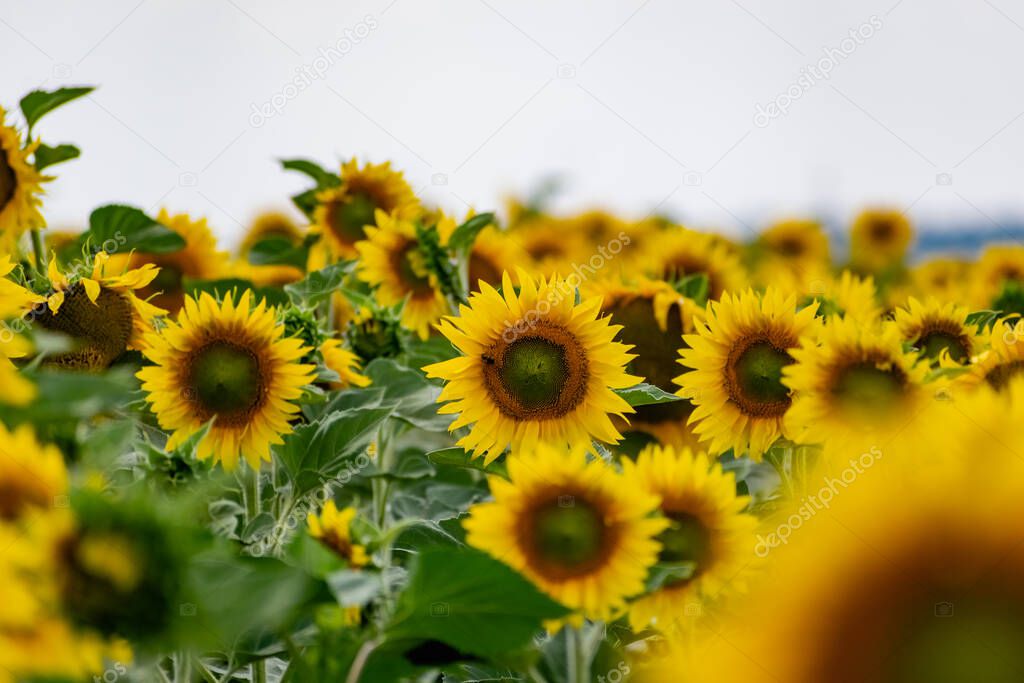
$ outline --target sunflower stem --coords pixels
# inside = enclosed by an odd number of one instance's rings
[[[585,639],[580,629],[572,626],[566,626],[567,678],[568,683],[590,683],[590,667],[585,645]]]
[[[251,664],[251,681],[254,683],[267,683],[266,659],[262,659]]]
[[[39,274],[45,273],[45,257],[43,249],[43,244],[41,234],[38,228],[32,228],[30,232],[31,240],[35,258],[36,269]]]
[[[245,509],[246,523],[249,523],[259,515],[261,511],[261,494],[260,475],[259,470],[255,470],[250,467],[243,467],[238,469],[238,477],[240,481],[244,508]]]

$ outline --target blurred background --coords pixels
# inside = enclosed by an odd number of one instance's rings
[[[529,194],[551,178],[560,182],[555,208],[603,207],[637,218],[660,212],[694,227],[716,227],[741,237],[787,215],[815,215],[839,232],[864,204],[903,209],[923,230],[918,251],[970,250],[978,241],[1018,239],[1024,214],[1024,91],[1015,80],[1024,65],[1024,0],[876,0],[854,3],[772,0],[680,1],[676,0],[391,0],[281,3],[268,0],[104,0],[97,2],[6,0],[0,4],[0,101],[10,111],[28,90],[83,84],[100,86],[92,95],[47,117],[38,130],[50,143],[73,141],[83,149],[82,158],[59,168],[46,207],[51,227],[84,227],[92,207],[120,201],[154,211],[162,206],[207,217],[225,243],[233,244],[257,212],[289,207],[287,196],[306,188],[306,178],[280,170],[278,158],[310,157],[330,167],[353,155],[374,161],[393,160],[424,198],[460,215],[470,206],[482,211],[500,207],[506,196]]]

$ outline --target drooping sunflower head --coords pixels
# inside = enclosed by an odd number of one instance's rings
[[[291,432],[290,418],[300,409],[294,402],[315,375],[315,366],[299,363],[308,350],[297,338],[283,338],[284,326],[278,325],[275,312],[262,301],[254,307],[248,290],[236,299],[229,293],[220,304],[205,292],[196,300],[188,296],[176,322],[169,322],[165,329],[147,335],[146,355],[154,364],[138,371],[146,397],[161,426],[172,433],[167,446],[171,450],[212,421],[209,430],[198,443],[197,454],[200,459],[212,458],[233,470],[241,456],[256,470],[262,460],[270,460],[270,445],[283,443],[281,436]]]
[[[355,157],[341,166],[341,185],[323,191],[317,195],[318,204],[314,214],[314,230],[323,236],[318,248],[323,252],[317,260],[325,262],[329,259],[357,257],[356,243],[367,238],[366,227],[378,225],[376,218],[378,210],[389,216],[393,214],[404,221],[411,221],[420,216],[423,210],[418,199],[400,171],[393,170],[388,162],[381,164],[366,163],[361,168]],[[324,265],[318,262],[316,268]]]
[[[367,387],[371,382],[369,378],[360,374],[361,362],[358,356],[351,351],[343,347],[341,341],[337,339],[327,339],[321,344],[320,349],[324,362],[328,368],[338,374],[339,379],[331,384],[332,389],[341,389],[351,387]]]
[[[607,619],[624,607],[625,599],[642,592],[648,568],[656,561],[660,545],[654,538],[668,525],[665,520],[650,516],[657,508],[659,497],[643,489],[633,475],[620,474],[599,459],[588,463],[584,451],[538,445],[530,450],[519,451],[509,463],[510,482],[493,476],[488,482],[495,500],[473,506],[465,523],[468,543],[518,570],[561,604],[591,619]]]
[[[38,147],[39,142],[23,145],[21,136],[17,129],[5,123],[5,110],[0,106],[0,246],[9,250],[23,233],[30,228],[45,226],[45,221],[40,211],[42,188],[42,183],[52,179],[39,173],[28,159]]]
[[[760,234],[759,243],[766,257],[789,265],[798,269],[816,269],[829,263],[829,245],[828,238],[819,222],[811,219],[788,219],[776,223]]]
[[[867,327],[850,318],[831,318],[816,337],[806,337],[792,355],[798,361],[784,369],[783,383],[794,391],[794,401],[785,421],[788,435],[801,443],[844,445],[859,449],[865,438],[874,439],[875,445],[886,433],[896,433],[914,417],[923,399],[923,385],[929,364],[919,361],[918,352],[904,350],[899,327],[891,321],[879,327]]]
[[[248,254],[253,245],[263,240],[274,238],[286,241],[294,245],[302,242],[304,236],[303,232],[289,215],[275,211],[268,211],[259,215],[247,229],[239,245],[238,252],[243,257]]]
[[[310,535],[347,562],[352,568],[359,568],[365,566],[369,561],[364,547],[354,542],[351,531],[351,524],[357,513],[355,508],[349,507],[339,511],[333,500],[328,500],[321,512],[320,516],[309,513],[307,521]]]
[[[732,449],[737,458],[747,452],[756,461],[783,433],[783,419],[792,404],[790,389],[782,383],[783,371],[794,363],[793,352],[802,338],[816,332],[816,304],[797,310],[795,294],[787,296],[771,287],[762,295],[749,290],[740,294],[724,294],[721,301],[709,303],[705,322],[697,325],[697,333],[684,336],[687,347],[682,350],[679,362],[690,370],[674,379],[681,388],[680,395],[688,397],[696,406],[690,418],[696,432],[715,454]]]
[[[907,252],[913,233],[909,219],[902,211],[891,209],[868,209],[859,214],[855,219],[851,228],[850,243],[850,252],[851,262],[858,267],[871,271],[883,269],[901,263]]]
[[[930,298],[923,303],[911,296],[905,308],[898,308],[895,312],[895,321],[899,329],[903,340],[919,351],[923,357],[935,362],[945,357],[957,364],[967,363],[981,349],[976,325],[968,325],[967,320],[969,312],[966,308],[953,303],[941,304],[935,298]]]
[[[627,346],[615,340],[619,327],[599,315],[601,298],[592,297],[575,304],[576,290],[560,278],[536,281],[526,271],[519,271],[521,287],[517,294],[506,272],[501,294],[487,284],[470,297],[469,305],[460,307],[460,316],[444,318],[438,328],[464,355],[423,368],[429,376],[448,381],[437,400],[447,403],[438,412],[459,415],[449,429],[472,425],[472,430],[457,443],[490,463],[511,443],[514,451],[529,451],[540,441],[562,447],[569,443],[589,442],[594,438],[613,444],[621,439],[610,418],[633,412],[629,404],[612,390],[634,386],[641,379],[626,373],[626,366],[633,358]]]
[[[970,275],[972,301],[976,307],[999,310],[1006,314],[1013,313],[1024,314],[1024,306],[1017,306],[1014,297],[1004,296],[1007,290],[1017,290],[1024,281],[1024,247],[1017,245],[991,245],[984,250],[971,270]]]
[[[692,607],[706,600],[741,591],[745,587],[747,570],[755,564],[753,532],[758,520],[744,511],[749,502],[747,497],[737,495],[735,478],[732,474],[723,472],[720,464],[711,460],[706,453],[651,446],[641,452],[635,462],[622,460],[623,471],[635,477],[643,489],[659,497],[661,513],[671,524],[657,537],[662,546],[658,561],[664,564],[690,564],[693,568],[688,578],[670,580],[655,592],[640,599],[632,605],[629,619],[635,632],[652,625],[664,631],[673,631],[687,626],[685,615],[694,613]]]
[[[747,277],[735,252],[718,236],[681,227],[670,227],[648,242],[646,262],[654,277],[672,282],[702,274],[707,280],[707,299],[719,300],[725,292],[739,292],[747,286]]]
[[[1022,375],[1024,370],[1024,319],[1004,319],[996,322],[985,334],[985,350],[974,359],[969,371],[958,379],[961,386],[972,387],[984,383],[996,391],[1001,391],[1007,388],[1010,381]]]
[[[48,275],[53,292],[47,297],[47,306],[36,319],[43,327],[69,336],[73,349],[53,355],[47,362],[72,369],[97,370],[108,367],[116,358],[129,349],[143,350],[145,336],[152,331],[154,321],[168,312],[139,297],[159,275],[159,269],[154,264],[145,264],[135,269],[119,272],[112,268],[109,254],[100,251],[95,257],[92,270],[88,277],[73,275],[70,279],[60,271],[55,257],[49,262]]]
[[[385,307],[404,302],[402,321],[404,326],[416,332],[422,340],[428,338],[431,328],[449,309],[447,300],[439,285],[437,277],[428,267],[426,252],[421,248],[415,224],[396,215],[385,215],[382,210],[375,219],[377,227],[367,227],[367,239],[355,244],[361,259],[357,275],[361,280],[374,287],[376,300]]]

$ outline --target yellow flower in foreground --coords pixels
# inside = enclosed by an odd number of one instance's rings
[[[666,520],[651,516],[658,506],[658,497],[642,488],[633,476],[618,474],[600,459],[588,463],[583,451],[541,446],[519,453],[509,461],[510,482],[495,476],[488,479],[494,501],[473,505],[464,525],[468,533],[467,542],[518,570],[556,600],[587,618],[608,620],[625,608],[625,599],[642,592],[648,569],[656,562],[660,545],[654,538],[669,524]]]
[[[319,517],[310,513],[307,519],[310,536],[316,539],[347,562],[352,568],[359,568],[365,566],[369,561],[364,547],[353,542],[350,526],[357,513],[356,508],[348,507],[339,512],[333,500],[329,500],[324,506]]]
[[[459,415],[449,430],[474,425],[457,444],[491,462],[510,444],[515,452],[531,451],[539,442],[559,447],[598,439],[613,444],[621,439],[610,418],[634,412],[627,402],[612,390],[633,386],[642,379],[627,374],[625,367],[632,357],[627,346],[614,340],[619,327],[598,316],[601,300],[595,296],[575,304],[575,291],[561,279],[535,281],[527,272],[520,271],[521,290],[516,294],[508,274],[504,274],[501,294],[485,283],[481,291],[471,295],[469,305],[460,307],[460,317],[447,317],[437,328],[465,355],[423,368],[428,376],[448,381],[437,400],[446,403],[438,413]]]
[[[302,395],[303,387],[315,378],[315,366],[298,363],[308,351],[297,338],[282,338],[285,328],[277,323],[275,311],[262,301],[253,307],[248,289],[236,302],[229,293],[219,305],[209,294],[203,293],[198,301],[188,296],[176,322],[171,322],[161,331],[147,335],[145,354],[154,364],[139,371],[142,386],[162,428],[171,432],[166,448],[174,449],[212,420],[209,431],[197,445],[199,459],[213,458],[231,470],[243,456],[253,469],[258,469],[262,460],[270,460],[270,445],[283,443],[282,435],[292,432],[290,418],[301,409],[293,402]]]
[[[21,134],[13,127],[5,124],[5,110],[0,106],[0,248],[11,248],[23,232],[31,228],[44,227],[45,221],[39,209],[41,205],[42,183],[52,179],[39,173],[28,159],[40,145],[38,141],[22,147]]]

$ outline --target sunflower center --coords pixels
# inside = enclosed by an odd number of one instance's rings
[[[777,417],[785,413],[790,404],[789,389],[781,383],[782,369],[794,361],[786,350],[789,345],[785,340],[774,339],[768,335],[758,335],[738,342],[730,353],[725,366],[725,383],[730,399],[742,412],[753,417]]]
[[[873,362],[865,361],[850,365],[841,372],[834,384],[832,391],[847,408],[862,412],[883,413],[894,407],[901,396],[906,382],[906,377],[900,369],[894,366],[882,368]]]
[[[434,291],[430,281],[429,274],[424,257],[414,242],[410,241],[402,248],[394,252],[392,265],[399,278],[409,290],[418,295],[433,295]]]
[[[711,555],[711,533],[697,516],[684,512],[674,512],[668,511],[664,514],[673,523],[656,538],[663,545],[659,557],[659,563],[682,563],[691,562],[695,564],[694,572],[690,579],[684,579],[673,583],[679,584],[687,583],[705,567]]]
[[[894,225],[890,220],[884,219],[877,219],[872,224],[870,230],[870,234],[873,241],[880,242],[886,242],[893,238],[894,232]]]
[[[939,358],[943,350],[947,350],[951,358],[957,362],[962,362],[968,358],[968,349],[961,336],[944,331],[939,330],[923,333],[916,344],[925,357],[933,359]]]
[[[0,519],[10,521],[17,519],[25,510],[31,507],[46,507],[51,501],[40,486],[35,488],[15,480],[8,480],[0,485]]]
[[[161,266],[157,275],[147,288],[153,292],[171,293],[183,291],[183,274],[180,269],[173,266]]]
[[[985,379],[993,389],[1000,391],[1006,387],[1012,378],[1020,374],[1024,367],[1024,360],[1013,360],[994,367],[985,375]]]
[[[44,328],[68,335],[72,342],[72,350],[54,355],[46,361],[51,364],[79,370],[95,370],[107,367],[126,350],[133,328],[133,317],[132,306],[126,295],[102,287],[94,304],[89,298],[82,283],[75,283],[65,291],[65,298],[58,312],[54,315],[47,307],[37,319]]]
[[[329,210],[329,224],[336,235],[343,241],[347,243],[353,243],[365,239],[365,226],[375,224],[375,211],[378,207],[374,199],[370,194],[363,192],[353,192],[346,197],[345,201],[332,204]]]
[[[572,575],[583,573],[601,559],[605,544],[606,528],[601,511],[587,501],[575,496],[561,496],[556,500],[548,502],[534,512],[531,522],[532,553],[542,566],[547,567],[549,573]]]
[[[201,348],[191,361],[191,383],[197,401],[208,413],[229,418],[248,412],[258,404],[262,395],[262,380],[258,359],[249,349],[228,342],[218,341]]]
[[[805,245],[800,239],[793,237],[787,237],[782,239],[777,243],[776,248],[777,252],[783,256],[793,258],[801,256],[805,250]]]
[[[17,178],[13,169],[8,160],[8,153],[0,144],[0,211],[7,205],[14,195],[17,187]]]
[[[500,283],[502,278],[502,273],[498,266],[490,259],[475,251],[470,254],[468,268],[468,277],[471,291],[476,291],[477,284],[480,280],[493,285]]]
[[[583,400],[589,374],[585,352],[577,339],[563,327],[540,321],[524,336],[506,342],[502,337],[483,358],[484,381],[492,398],[503,413],[515,419],[528,420],[557,418],[571,411]]]

